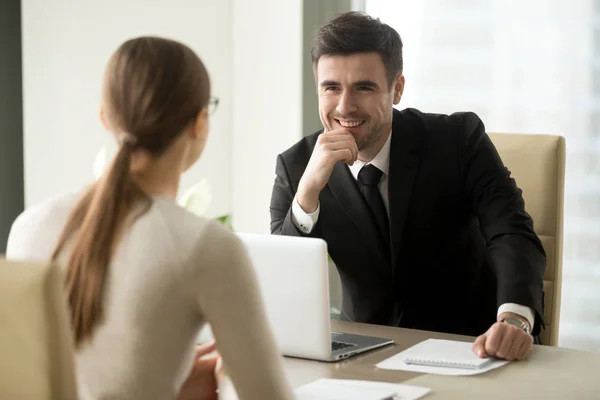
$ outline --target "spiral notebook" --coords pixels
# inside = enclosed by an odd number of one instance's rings
[[[494,358],[480,358],[475,355],[472,350],[472,343],[446,340],[432,339],[428,339],[402,352],[402,359],[406,364],[413,365],[421,365],[437,367],[443,367],[469,369],[473,370],[483,368],[492,362]]]

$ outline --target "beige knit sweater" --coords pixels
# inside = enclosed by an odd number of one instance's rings
[[[281,360],[265,315],[262,300],[253,270],[244,247],[234,234],[217,224],[190,214],[168,198],[154,198],[152,208],[136,221],[124,236],[110,266],[105,294],[105,321],[98,327],[91,343],[81,348],[76,357],[76,363],[79,392],[82,399],[174,399],[191,368],[196,338],[204,323],[210,323],[229,375],[240,399],[281,400],[294,398],[285,378]],[[14,223],[8,240],[7,259],[48,260],[77,197],[74,193],[52,199],[25,211]]]

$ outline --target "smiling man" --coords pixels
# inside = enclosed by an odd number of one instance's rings
[[[323,130],[305,138],[278,156],[271,205],[271,232],[277,234],[325,238],[342,280],[343,296],[342,317],[352,321],[479,336],[473,346],[475,353],[513,360],[524,358],[532,349],[533,338],[543,325],[543,277],[545,269],[545,254],[530,217],[525,210],[521,192],[505,167],[485,131],[483,123],[474,113],[428,114],[414,109],[396,110],[404,89],[402,42],[397,32],[380,21],[358,13],[346,13],[331,21],[318,31],[311,51]]]

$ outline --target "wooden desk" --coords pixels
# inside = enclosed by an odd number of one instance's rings
[[[543,346],[537,346],[527,360],[513,363],[481,375],[462,377],[439,376],[400,371],[378,369],[375,364],[427,338],[473,341],[472,337],[338,321],[332,321],[332,330],[342,332],[375,336],[393,339],[395,343],[390,346],[364,353],[336,363],[329,363],[290,358],[285,358],[285,366],[291,383],[295,388],[320,378],[354,379],[402,383],[432,388],[432,392],[425,399],[528,399],[600,399],[600,353],[587,352]],[[226,399],[234,398],[230,392],[230,388],[225,385],[221,398]]]

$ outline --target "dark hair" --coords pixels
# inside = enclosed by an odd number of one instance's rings
[[[340,15],[321,27],[317,32],[312,44],[311,55],[313,66],[316,67],[320,57],[327,55],[346,55],[375,52],[381,56],[386,70],[389,86],[393,83],[398,74],[402,73],[403,67],[402,49],[403,45],[399,34],[392,28],[379,20],[358,12],[349,12]]]
[[[94,329],[103,317],[103,296],[108,267],[127,219],[137,206],[141,205],[139,216],[148,209],[151,203],[150,199],[132,180],[130,174],[131,153],[136,149],[144,149],[156,156],[165,151],[208,104],[210,95],[210,82],[205,66],[195,53],[188,47],[175,41],[156,37],[140,37],[124,42],[112,56],[106,68],[103,90],[103,109],[107,124],[119,140],[120,146],[118,152],[103,177],[86,191],[73,210],[61,235],[51,258],[56,259],[67,244],[70,251],[66,271],[66,291],[70,307],[76,345],[92,337]]]

